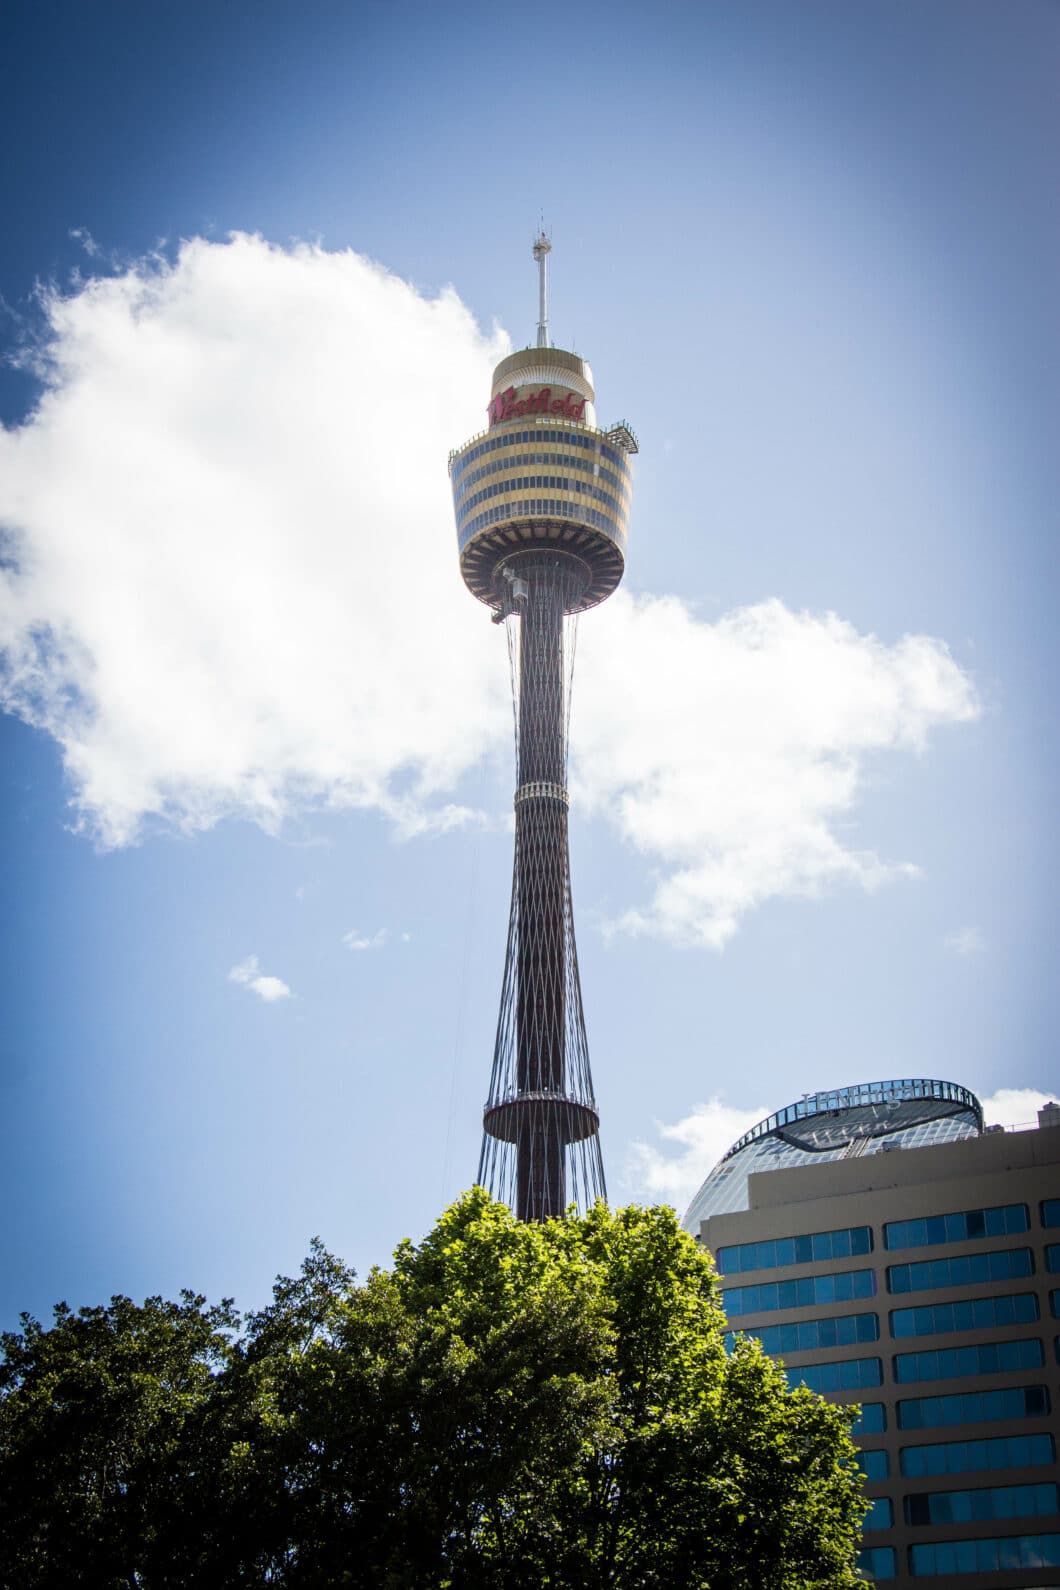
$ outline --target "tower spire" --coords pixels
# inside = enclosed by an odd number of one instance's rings
[[[532,249],[533,257],[538,266],[539,278],[539,316],[537,330],[537,345],[540,349],[549,347],[548,302],[548,256],[552,248],[551,241],[542,223],[541,229],[534,242]]]

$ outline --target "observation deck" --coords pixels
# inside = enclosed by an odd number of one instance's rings
[[[502,360],[494,372],[489,410],[490,427],[450,454],[449,464],[462,575],[473,595],[498,612],[503,608],[500,567],[516,553],[557,550],[576,558],[585,569],[584,585],[572,612],[595,606],[611,594],[623,576],[629,531],[633,479],[630,458],[637,450],[636,435],[625,420],[608,430],[597,429],[593,407],[594,394],[590,367],[575,354],[551,347],[524,349]]]

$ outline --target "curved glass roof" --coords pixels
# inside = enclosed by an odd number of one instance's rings
[[[973,1092],[953,1082],[919,1078],[864,1083],[807,1096],[766,1118],[737,1140],[710,1173],[689,1206],[683,1222],[686,1229],[697,1234],[701,1220],[711,1215],[748,1209],[747,1178],[753,1173],[860,1156],[898,1147],[905,1148],[979,1135],[983,1129],[982,1107]]]

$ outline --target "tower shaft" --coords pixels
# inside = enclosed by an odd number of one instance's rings
[[[540,1100],[546,1095],[564,1096],[567,961],[566,944],[569,888],[567,836],[563,584],[547,567],[526,569],[527,592],[520,605],[519,675],[517,696],[520,797],[516,802],[517,893],[521,904],[517,969],[517,1076],[519,1093]],[[518,1140],[517,1211],[522,1218],[544,1218],[562,1213],[565,1206],[564,1122],[540,1103],[530,1108],[532,1119]]]

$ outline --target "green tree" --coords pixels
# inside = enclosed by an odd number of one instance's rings
[[[864,1504],[849,1431],[850,1412],[786,1387],[783,1373],[748,1340],[727,1353],[712,1264],[666,1209],[594,1210],[585,1216],[525,1226],[477,1189],[449,1209],[423,1243],[401,1245],[390,1270],[374,1270],[362,1285],[316,1243],[298,1278],[278,1280],[271,1306],[249,1318],[238,1340],[229,1306],[213,1312],[188,1294],[181,1305],[112,1303],[110,1311],[60,1312],[49,1332],[29,1321],[6,1340],[0,1403],[0,1579],[14,1585],[371,1587],[375,1590],[553,1586],[634,1590],[836,1590],[859,1583],[852,1564]],[[92,1541],[92,1564],[75,1550],[78,1536]],[[28,1478],[37,1457],[46,1460],[42,1478]]]

